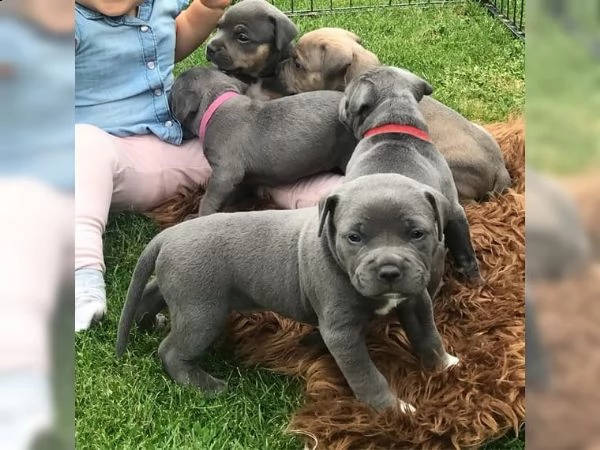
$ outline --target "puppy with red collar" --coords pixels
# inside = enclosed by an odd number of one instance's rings
[[[482,281],[477,261],[470,237],[469,225],[463,207],[459,204],[457,190],[449,165],[438,149],[432,144],[424,117],[419,108],[419,103],[423,97],[433,92],[432,85],[412,73],[395,67],[381,66],[361,75],[349,84],[341,101],[339,111],[340,120],[355,136],[359,142],[346,168],[346,182],[364,175],[379,173],[397,173],[418,181],[428,188],[423,192],[432,192],[430,201],[437,215],[443,218],[438,234],[441,240],[444,235],[446,244],[457,264],[457,269],[468,278],[478,282]]]

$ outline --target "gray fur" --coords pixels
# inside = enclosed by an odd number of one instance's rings
[[[431,299],[428,291],[436,291],[429,273],[439,273],[443,265],[437,233],[437,214],[427,198],[428,188],[406,177],[395,174],[378,174],[356,179],[341,186],[316,207],[287,211],[263,211],[214,214],[184,222],[163,231],[153,239],[142,253],[133,274],[119,326],[116,350],[118,357],[124,353],[134,316],[143,316],[144,309],[154,315],[157,307],[156,284],[160,287],[171,316],[171,332],[160,345],[158,353],[166,371],[176,382],[195,386],[206,393],[222,391],[226,383],[211,376],[196,365],[198,359],[209,345],[223,332],[229,311],[273,311],[295,320],[319,327],[323,339],[356,397],[378,410],[395,405],[408,412],[412,408],[397,398],[370,358],[365,341],[366,326],[379,310],[387,312],[391,299],[396,301],[400,319],[416,354],[426,367],[451,367],[459,360],[447,354],[433,319]],[[147,281],[155,270],[157,279],[144,290]],[[352,234],[360,235],[362,242],[353,242]]]
[[[419,102],[423,97],[432,93],[433,89],[430,84],[408,71],[392,67],[381,66],[365,73],[352,81],[346,89],[344,97],[340,102],[340,119],[360,140],[347,166],[345,180],[351,180],[364,175],[389,172],[402,174],[429,187],[429,197],[432,203],[439,211],[441,217],[440,226],[446,237],[446,243],[458,266],[458,270],[473,280],[482,281],[477,260],[471,242],[468,222],[463,208],[458,201],[458,194],[448,163],[433,144],[406,134],[389,133],[363,138],[364,133],[371,129],[388,124],[410,125],[424,131],[429,131],[419,107]]]
[[[527,244],[526,255],[526,348],[527,385],[533,389],[545,390],[550,386],[552,379],[551,355],[542,341],[542,331],[538,324],[537,302],[541,299],[535,295],[536,283],[561,280],[582,273],[590,265],[592,258],[590,240],[578,214],[577,207],[573,199],[556,181],[532,168],[526,167],[526,240]]]
[[[526,173],[526,239],[527,243],[526,262],[526,269],[527,279],[531,281],[548,280],[559,280],[574,274],[580,273],[587,267],[591,260],[591,245],[589,237],[583,225],[574,201],[570,196],[556,181],[532,168],[527,166]]]
[[[265,102],[241,95],[226,102],[216,111],[209,123],[203,145],[205,155],[213,171],[200,206],[199,215],[207,215],[221,210],[241,186],[255,186],[259,185],[276,186],[295,181],[303,177],[336,169],[343,171],[356,144],[356,138],[339,122],[337,110],[342,93],[334,91],[321,91],[301,94]],[[189,132],[197,135],[201,119],[208,106],[224,91],[231,90],[241,93],[245,91],[245,84],[214,69],[197,67],[184,72],[175,82],[170,94],[172,111]]]

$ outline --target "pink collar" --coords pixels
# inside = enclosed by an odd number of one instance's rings
[[[373,128],[365,132],[363,135],[364,138],[381,134],[388,133],[392,133],[407,134],[422,140],[429,142],[432,142],[427,132],[412,126],[406,125],[394,124],[392,123]]]
[[[239,95],[237,92],[231,91],[226,91],[218,96],[209,106],[203,115],[201,119],[199,130],[199,137],[201,141],[203,140],[207,129],[208,124],[213,115],[220,106],[230,99]]]

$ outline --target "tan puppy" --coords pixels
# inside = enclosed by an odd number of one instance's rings
[[[433,98],[426,96],[420,101],[420,108],[427,123],[432,141],[445,157],[450,167],[461,200],[485,200],[489,195],[502,193],[512,184],[499,146],[487,131],[478,125],[471,122],[456,112]],[[318,90],[343,90],[350,81],[359,75],[380,64],[376,55],[362,47],[358,36],[351,32],[337,28],[322,28],[304,34],[298,41],[292,53],[292,57],[282,62],[278,69],[278,79],[290,94]]]
[[[291,94],[316,90],[338,90],[343,91],[345,87],[353,78],[369,69],[381,65],[376,55],[362,47],[360,38],[355,34],[342,28],[321,28],[305,34],[299,39],[295,47],[293,57],[282,62],[279,68],[280,72],[280,79]]]

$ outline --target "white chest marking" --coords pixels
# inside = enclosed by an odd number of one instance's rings
[[[380,308],[374,311],[376,314],[382,316],[386,315],[393,309],[401,303],[407,299],[398,294],[387,294],[383,296],[386,298],[386,303]]]

